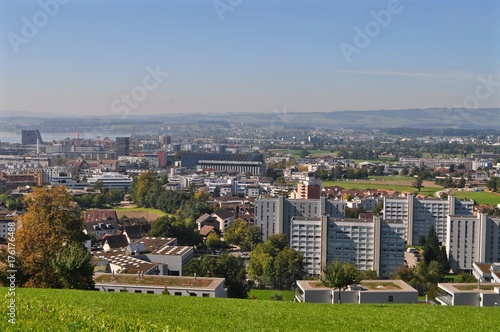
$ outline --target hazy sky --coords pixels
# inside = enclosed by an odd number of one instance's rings
[[[0,5],[0,111],[14,114],[19,111],[111,115],[199,112],[270,112],[275,109],[297,112],[440,107],[500,107],[500,1],[454,0],[444,1],[418,0],[349,1],[237,0],[114,0],[43,0],[37,1],[1,0]]]

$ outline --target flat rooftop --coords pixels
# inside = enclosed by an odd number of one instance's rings
[[[162,237],[144,237],[140,239],[139,239],[134,242],[136,244],[140,243],[144,243],[145,246],[148,251],[153,252],[161,248],[162,247],[172,245],[176,240],[176,238]]]
[[[478,269],[485,274],[490,274],[491,272],[490,267],[491,269],[491,263],[482,263],[474,262],[473,265],[477,266]]]
[[[220,284],[224,282],[224,278],[211,278],[201,277],[183,276],[185,277],[173,276],[145,275],[141,280],[136,274],[114,274],[114,275],[106,273],[95,273],[95,284],[106,284],[120,286],[120,285],[127,286],[146,286],[169,287],[201,288],[215,290]]]
[[[176,255],[181,256],[188,252],[193,248],[189,246],[168,246],[168,245],[160,248],[156,250],[152,251],[152,254],[159,255]]]
[[[451,294],[456,293],[495,293],[495,288],[500,288],[500,283],[480,283],[478,288],[478,283],[438,283],[438,287],[442,289]]]
[[[362,286],[367,289],[361,291],[369,292],[400,291],[402,292],[417,291],[412,287],[408,285],[408,284],[401,280],[363,280],[356,286]],[[318,280],[314,281],[306,280],[300,280],[296,282],[304,291],[309,290],[319,290],[321,289],[326,290],[331,288],[326,287]]]
[[[139,271],[148,271],[158,264],[153,263],[128,255],[122,251],[114,250],[109,252],[99,251],[93,252],[94,259],[101,260],[105,260],[112,264],[118,265],[120,266],[129,273],[136,273]]]

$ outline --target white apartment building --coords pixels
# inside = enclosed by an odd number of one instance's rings
[[[327,236],[323,236],[323,232],[326,233],[326,226],[328,218],[324,215],[319,218],[295,217],[291,217],[291,222],[290,247],[295,250],[301,252],[304,256],[305,269],[308,274],[313,275],[319,275],[321,272],[322,266],[326,264],[326,255],[322,254],[326,252],[327,244]]]
[[[98,181],[102,183],[105,188],[112,189],[127,189],[131,187],[133,180],[128,176],[116,173],[104,173],[100,175],[95,175],[88,178],[88,183],[93,186]]]
[[[409,245],[416,245],[421,235],[427,236],[429,229],[434,225],[439,240],[444,243],[446,241],[447,225],[447,215],[472,215],[474,204],[473,200],[459,200],[454,196],[450,195],[448,199],[430,198],[421,199],[417,198],[413,195],[409,195],[404,198],[384,198],[384,209],[383,211],[384,219],[391,220],[402,220],[407,226],[406,239]]]
[[[500,262],[500,218],[492,218],[484,214],[480,213],[476,216],[451,215],[447,217],[447,222],[448,232],[446,240],[446,248],[451,269],[457,271],[473,271],[473,262],[482,262],[489,263]]]
[[[340,201],[328,200],[325,196],[318,199],[288,199],[282,196],[277,197],[257,199],[254,206],[255,224],[262,228],[263,241],[266,241],[269,236],[279,233],[285,233],[289,238],[290,232],[291,217],[296,217],[319,218],[324,215],[334,218],[341,218],[345,216],[345,201]]]
[[[381,217],[377,216],[370,220],[366,219],[334,219],[323,216],[319,218],[291,217],[290,247],[304,254],[304,260],[308,274],[316,275],[320,274],[322,266],[334,261],[346,262],[356,264],[359,270],[375,270],[382,277],[388,277],[396,268],[404,263],[404,250],[405,246],[404,235],[407,227],[400,221],[393,221],[389,222],[383,221]]]

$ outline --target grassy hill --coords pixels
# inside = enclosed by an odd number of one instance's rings
[[[32,289],[17,289],[16,299],[17,313],[16,322],[14,326],[7,322],[7,300],[1,307],[0,331],[239,331],[363,331],[473,331],[479,327],[484,331],[493,331],[498,329],[498,310],[494,308],[464,307],[448,307],[424,305],[351,305],[304,304],[299,303],[253,300],[219,299],[165,296],[142,294],[93,292],[87,291]],[[8,289],[2,288],[0,294],[6,294]]]

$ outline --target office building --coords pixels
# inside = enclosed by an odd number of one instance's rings
[[[22,141],[21,145],[32,145],[43,144],[43,141],[40,134],[39,130],[22,130],[21,135],[22,133],[22,138],[21,136]]]
[[[130,137],[116,137],[116,156],[117,158],[121,156],[129,156],[130,148]]]

